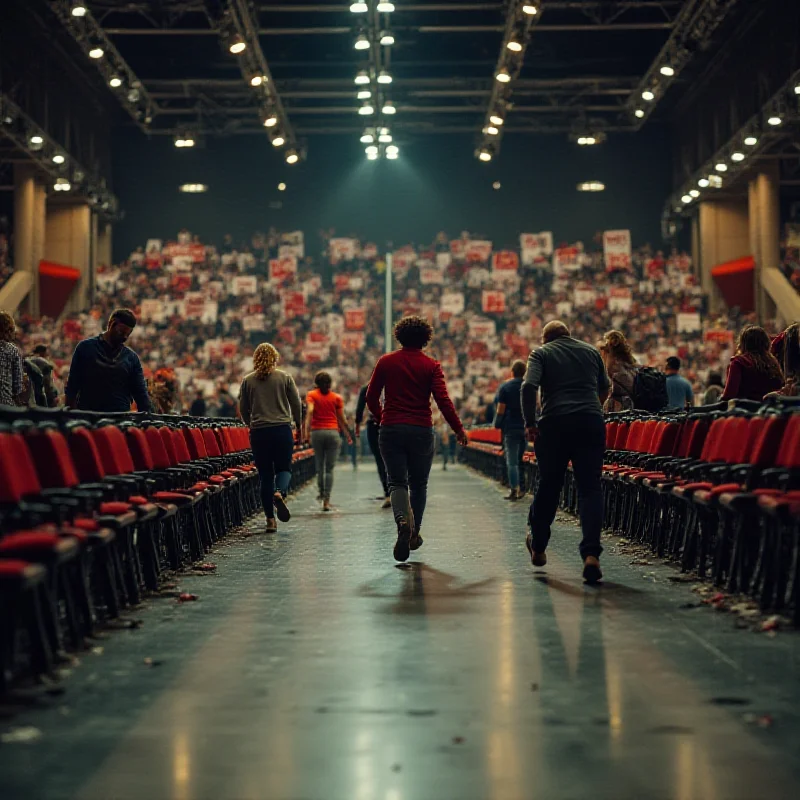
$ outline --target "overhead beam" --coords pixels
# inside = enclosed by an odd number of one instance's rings
[[[553,114],[567,112],[618,112],[622,109],[620,105],[524,105],[515,104],[513,108],[515,113]],[[476,114],[485,112],[483,106],[455,105],[436,106],[432,105],[410,105],[396,104],[397,114]],[[358,106],[294,106],[289,109],[292,116],[341,115],[357,116]],[[162,108],[159,116],[170,116],[193,115],[205,110],[199,106],[179,108]],[[233,107],[224,109],[224,114],[229,116],[252,115],[253,107]],[[374,119],[362,117],[363,124],[374,124]]]

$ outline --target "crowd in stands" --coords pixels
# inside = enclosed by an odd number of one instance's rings
[[[310,253],[301,232],[257,234],[245,244],[228,237],[214,246],[183,230],[172,242],[150,240],[121,264],[98,270],[94,304],[88,311],[58,321],[19,318],[21,348],[25,356],[44,345],[62,387],[76,342],[101,332],[111,311],[120,306],[133,309],[140,320],[129,342],[142,360],[154,408],[166,413],[190,411],[234,417],[240,381],[252,367],[252,351],[263,340],[275,344],[303,394],[313,387],[313,374],[323,367],[333,375],[335,389],[344,396],[347,415],[352,418],[358,393],[384,349],[384,303],[386,255],[373,244],[325,232],[317,255]],[[491,242],[465,232],[453,239],[441,232],[431,244],[399,246],[392,253],[394,319],[413,313],[429,318],[436,330],[430,353],[442,363],[454,399],[466,425],[491,421],[494,395],[516,357],[525,359],[549,319],[564,319],[576,337],[599,345],[608,331],[624,331],[635,362],[664,369],[667,358],[676,356],[699,401],[708,386],[723,375],[734,348],[734,333],[749,320],[737,314],[718,318],[708,315],[708,299],[694,279],[688,255],[630,247],[630,237],[610,248],[601,233],[595,242],[554,245],[551,234],[523,234],[515,247],[497,251]]]

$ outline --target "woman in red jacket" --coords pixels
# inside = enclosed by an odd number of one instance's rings
[[[410,550],[417,550],[424,543],[419,533],[426,504],[428,479],[434,456],[435,441],[430,399],[432,395],[460,444],[466,445],[467,437],[460,419],[448,394],[444,375],[440,364],[422,352],[432,338],[433,328],[426,320],[416,315],[400,320],[395,327],[394,334],[402,349],[383,356],[376,365],[367,390],[367,406],[379,425],[379,447],[386,467],[392,506],[398,533],[393,555],[397,561],[407,561]]]
[[[756,326],[748,326],[742,330],[738,341],[736,353],[730,361],[726,384],[720,400],[745,399],[760,401],[768,394],[780,390],[783,386],[783,377],[781,367],[778,361],[770,351],[770,338],[763,328]]]

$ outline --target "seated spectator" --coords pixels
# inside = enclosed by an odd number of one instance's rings
[[[605,334],[604,338],[599,347],[611,384],[611,393],[604,407],[604,411],[620,411],[634,409],[633,397],[636,374],[636,362],[629,344],[624,335],[620,331],[612,330]]]
[[[677,409],[681,410],[694,406],[694,395],[691,383],[679,374],[681,367],[681,362],[679,358],[673,356],[668,358],[667,357],[665,370],[668,399],[667,409]]]
[[[43,385],[44,397],[46,406],[52,408],[57,406],[59,393],[54,381],[55,373],[55,365],[48,359],[48,349],[47,345],[38,345],[33,349],[33,354],[29,360],[41,371],[43,378]]]
[[[760,401],[769,393],[781,390],[784,384],[783,376],[779,362],[770,351],[770,338],[762,327],[748,326],[741,331],[735,354],[730,362],[726,384],[720,400],[745,399]]]
[[[720,398],[723,392],[723,383],[721,373],[716,371],[710,371],[708,378],[707,387],[703,395],[702,401],[702,405],[712,405],[720,401]]]
[[[30,383],[25,373],[22,358],[19,351],[13,343],[16,335],[16,325],[11,315],[5,312],[0,312],[0,405],[21,406],[27,405],[30,395]]]

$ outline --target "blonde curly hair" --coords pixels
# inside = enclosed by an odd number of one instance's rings
[[[268,343],[261,343],[255,350],[253,356],[254,369],[257,375],[260,379],[264,379],[272,373],[280,361],[280,355],[275,347]]]
[[[619,361],[626,364],[634,364],[635,362],[631,347],[623,333],[617,330],[611,330],[605,334],[600,349],[607,353]]]
[[[12,342],[15,337],[16,328],[14,320],[12,316],[6,312],[0,312],[0,341]]]

